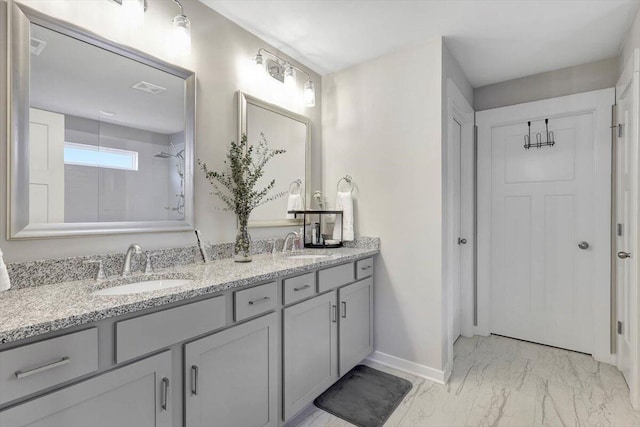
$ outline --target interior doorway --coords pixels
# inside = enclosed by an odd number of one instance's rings
[[[447,83],[447,99],[448,103],[446,144],[444,153],[446,161],[446,191],[447,197],[445,201],[445,240],[444,274],[446,286],[448,321],[447,347],[448,355],[448,366],[445,371],[450,370],[453,362],[453,344],[459,336],[473,336],[473,292],[474,280],[473,257],[475,243],[474,238],[474,110],[450,78]]]
[[[639,135],[638,122],[640,89],[639,84],[640,55],[637,48],[634,54],[626,65],[616,87],[616,115],[617,122],[613,123],[615,142],[614,148],[615,160],[615,191],[614,254],[612,260],[616,282],[615,292],[616,306],[612,319],[616,324],[615,349],[617,353],[617,365],[629,385],[631,402],[635,409],[640,408],[638,344],[638,222],[638,174],[639,154],[638,147]]]
[[[477,112],[478,137],[478,333],[482,335],[493,333],[591,354],[598,360],[613,363],[610,348],[610,225],[611,142],[610,131],[611,105],[616,101],[613,88]],[[532,145],[527,150],[525,136]]]

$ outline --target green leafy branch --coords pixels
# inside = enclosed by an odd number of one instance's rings
[[[267,186],[260,190],[254,189],[258,182],[263,175],[266,164],[275,156],[286,153],[284,149],[271,149],[264,134],[260,133],[261,137],[258,143],[248,147],[247,134],[242,134],[240,143],[231,141],[229,151],[224,162],[226,169],[222,172],[212,171],[198,158],[198,164],[204,172],[207,179],[213,186],[212,194],[220,198],[225,205],[224,210],[233,211],[239,218],[241,222],[246,222],[250,214],[255,208],[285,195],[287,192],[280,192],[269,196],[270,191],[275,187],[275,179],[271,180]]]

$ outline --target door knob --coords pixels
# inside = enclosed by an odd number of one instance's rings
[[[589,243],[585,241],[581,241],[578,245],[579,248],[583,250],[585,250],[589,248],[590,247]]]
[[[467,239],[463,238],[458,238],[458,243],[459,245],[463,245],[467,243]]]
[[[617,253],[618,258],[623,259],[630,258],[631,256],[631,254],[627,252],[621,251]]]

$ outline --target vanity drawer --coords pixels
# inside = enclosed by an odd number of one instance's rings
[[[341,265],[334,267],[318,271],[318,292],[324,292],[352,282],[354,281],[354,266],[353,262],[348,264]]]
[[[277,307],[277,284],[275,281],[265,284],[241,291],[234,292],[234,317],[235,321],[240,321],[268,311],[273,310]]]
[[[358,280],[363,278],[368,277],[373,275],[373,257],[363,259],[356,262],[356,279]]]
[[[42,341],[5,351],[0,353],[0,404],[34,393],[92,372],[98,370],[98,331],[96,327],[86,330]]]
[[[285,305],[287,305],[314,295],[315,293],[316,281],[315,272],[314,272],[283,280],[283,301]]]
[[[182,341],[214,330],[226,325],[226,307],[224,295],[205,300],[122,321],[116,323],[116,359],[117,363],[161,349]]]

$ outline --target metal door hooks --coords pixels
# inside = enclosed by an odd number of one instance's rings
[[[528,135],[523,136],[525,141],[524,148],[528,149],[532,147],[539,148],[546,146],[555,146],[555,139],[553,131],[549,131],[548,126],[549,119],[545,119],[546,135],[546,141],[542,142],[542,136],[540,132],[536,133],[536,142],[532,144],[531,141],[531,121],[528,121]]]

